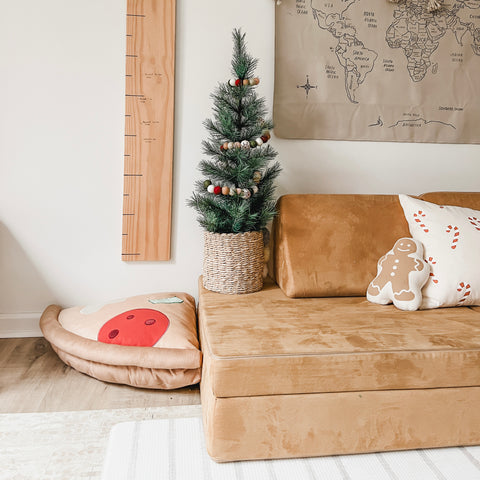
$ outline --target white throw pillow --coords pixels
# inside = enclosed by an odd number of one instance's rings
[[[420,308],[426,309],[451,306],[480,305],[480,211],[466,208],[451,206],[443,206],[420,200],[401,194],[399,198],[401,204],[413,238],[423,243],[425,261],[431,265],[430,277],[422,291],[423,300]]]

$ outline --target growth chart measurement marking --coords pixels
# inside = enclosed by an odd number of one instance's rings
[[[171,205],[172,189],[173,137],[175,36],[175,0],[127,0],[126,28],[125,125],[122,261],[154,261],[170,259]]]

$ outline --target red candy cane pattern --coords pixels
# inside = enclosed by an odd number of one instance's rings
[[[420,217],[424,217],[427,216],[423,213],[424,212],[420,210],[413,214],[413,215],[415,222],[421,227],[426,234],[427,232],[428,234],[429,230]]]
[[[466,304],[467,302],[466,301],[471,293],[471,288],[470,284],[465,284],[464,282],[460,282],[457,291],[461,293],[462,295],[458,303],[458,305]]]
[[[477,229],[475,230],[480,231],[480,221],[477,217],[471,216],[467,218],[469,220],[471,225],[472,225]]]
[[[437,262],[435,261],[433,257],[428,257],[428,259],[425,259],[425,262],[429,264],[433,267]],[[439,279],[435,278],[435,275],[432,270],[429,275],[430,276],[432,281],[434,284],[438,284],[438,280]],[[433,269],[434,268],[430,269],[433,270]]]
[[[448,225],[446,229],[446,232],[449,233],[453,232],[453,237],[451,247],[451,249],[456,249],[459,238],[460,233],[458,227],[456,226]]]

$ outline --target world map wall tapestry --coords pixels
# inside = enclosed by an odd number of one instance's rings
[[[446,0],[439,10],[429,13],[426,0],[401,0],[397,3],[380,0],[283,0],[276,5],[276,40],[274,113],[275,133],[282,138],[452,143],[480,143],[480,0]]]

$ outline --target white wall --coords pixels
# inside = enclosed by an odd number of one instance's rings
[[[274,53],[274,0],[177,0],[176,101],[172,257],[169,263],[125,263],[120,260],[122,211],[125,32],[125,2],[117,0],[23,0],[3,2],[0,23],[0,89],[2,96],[0,117],[0,319],[29,312],[39,312],[51,302],[67,305],[90,303],[144,292],[182,290],[197,294],[197,278],[201,271],[203,240],[193,212],[184,205],[197,175],[196,167],[201,156],[200,144],[205,135],[201,122],[211,115],[210,94],[218,82],[230,78],[231,30],[240,25],[246,33],[251,53],[259,58],[260,92],[272,106]],[[435,190],[480,190],[480,151],[479,146],[317,141],[291,141],[272,138],[284,170],[279,182],[279,192],[390,193],[418,193]]]

